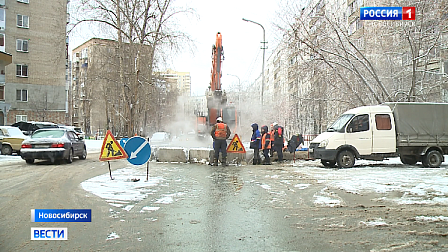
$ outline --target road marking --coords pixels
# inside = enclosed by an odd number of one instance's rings
[[[131,152],[130,159],[136,158],[138,153],[144,148],[146,144],[147,144],[149,143],[145,141],[133,152]]]

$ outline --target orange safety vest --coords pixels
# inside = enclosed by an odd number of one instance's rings
[[[270,134],[270,138],[271,144],[272,145],[274,141],[274,135],[275,131],[272,129],[269,134]]]
[[[218,123],[216,124],[215,133],[215,137],[219,139],[226,139],[227,133],[227,129],[226,131],[227,125],[223,123]]]
[[[271,144],[267,144],[269,145],[266,147],[265,146],[266,142],[266,138],[268,137],[265,137],[269,134],[270,135],[269,133],[265,133],[262,138],[262,150],[267,149],[271,149]],[[268,139],[270,142],[270,137]]]

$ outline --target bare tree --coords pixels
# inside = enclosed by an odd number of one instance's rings
[[[440,92],[447,83],[446,76],[441,71],[441,56],[444,42],[443,36],[447,31],[447,18],[441,18],[441,14],[446,13],[446,1],[429,0],[425,1],[393,1],[393,5],[404,6],[415,6],[418,11],[416,21],[367,22],[359,20],[359,7],[353,8],[353,12],[349,18],[350,23],[340,22],[345,20],[337,12],[346,9],[345,3],[336,10],[332,10],[328,1],[317,0],[306,6],[287,1],[287,16],[284,11],[281,16],[283,24],[276,25],[285,34],[284,38],[289,45],[289,53],[292,64],[289,72],[297,74],[291,74],[289,82],[298,86],[290,89],[297,93],[292,95],[308,115],[301,114],[316,123],[306,123],[307,128],[314,127],[313,133],[319,133],[339,112],[340,108],[348,108],[361,105],[379,104],[384,102],[400,100],[413,101],[441,101]],[[370,1],[364,0],[365,6]],[[381,1],[388,4],[392,1]],[[306,98],[310,101],[305,103]],[[306,104],[304,109],[302,104]]]
[[[182,13],[190,13],[191,9],[181,9],[175,8],[172,0],[81,0],[79,8],[80,12],[86,14],[77,20],[73,27],[85,22],[91,22],[102,25],[105,30],[111,30],[116,32],[117,49],[118,63],[116,71],[118,75],[118,87],[120,91],[121,104],[114,108],[108,108],[108,110],[117,109],[125,119],[127,135],[132,135],[139,132],[146,125],[146,121],[150,119],[147,111],[161,109],[157,106],[152,108],[148,100],[157,99],[158,88],[154,89],[153,73],[158,57],[163,57],[164,50],[178,50],[181,42],[188,40],[188,36],[181,32],[175,30],[175,16]]]

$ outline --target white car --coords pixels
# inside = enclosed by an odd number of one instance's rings
[[[151,145],[160,146],[168,145],[170,141],[170,137],[169,133],[165,132],[155,132],[150,139],[150,143]]]
[[[59,126],[60,128],[64,128],[74,131],[77,136],[83,139],[85,139],[85,134],[82,130],[81,127],[73,126]]]

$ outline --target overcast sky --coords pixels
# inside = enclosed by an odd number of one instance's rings
[[[228,0],[224,1],[206,0],[176,0],[175,4],[189,7],[195,10],[198,18],[190,17],[180,19],[180,28],[189,35],[194,42],[194,52],[186,48],[181,54],[173,55],[165,67],[169,67],[176,71],[183,72],[191,72],[192,95],[203,95],[209,84],[212,64],[211,54],[212,46],[215,42],[217,32],[221,32],[222,36],[225,59],[222,68],[222,89],[229,90],[232,86],[236,87],[239,79],[228,74],[239,76],[242,86],[252,82],[261,74],[262,58],[261,42],[263,37],[263,31],[261,27],[255,24],[241,21],[245,18],[259,23],[264,26],[268,43],[265,58],[267,60],[276,44],[276,36],[277,32],[273,25],[277,18],[279,1],[265,0]],[[75,48],[92,37],[105,37],[88,29],[84,30],[73,33],[70,38],[70,49]]]
[[[261,42],[263,37],[263,31],[261,27],[253,23],[245,22],[241,19],[244,18],[257,22],[264,26],[266,33],[266,41],[268,41],[268,50],[266,50],[266,61],[275,43],[274,38],[275,29],[272,24],[275,20],[277,5],[277,1],[267,0],[233,0],[221,1],[199,0],[190,0],[190,7],[196,10],[199,20],[191,20],[182,24],[195,42],[196,49],[194,55],[186,50],[183,54],[178,56],[173,64],[176,71],[187,71],[191,73],[192,94],[203,95],[210,82],[210,76],[212,64],[212,45],[215,44],[217,31],[221,33],[225,59],[222,66],[222,88],[228,90],[232,85],[236,87],[238,83],[238,78],[233,76],[229,76],[229,74],[238,76],[242,84],[247,84],[252,81],[261,74],[262,58]]]

